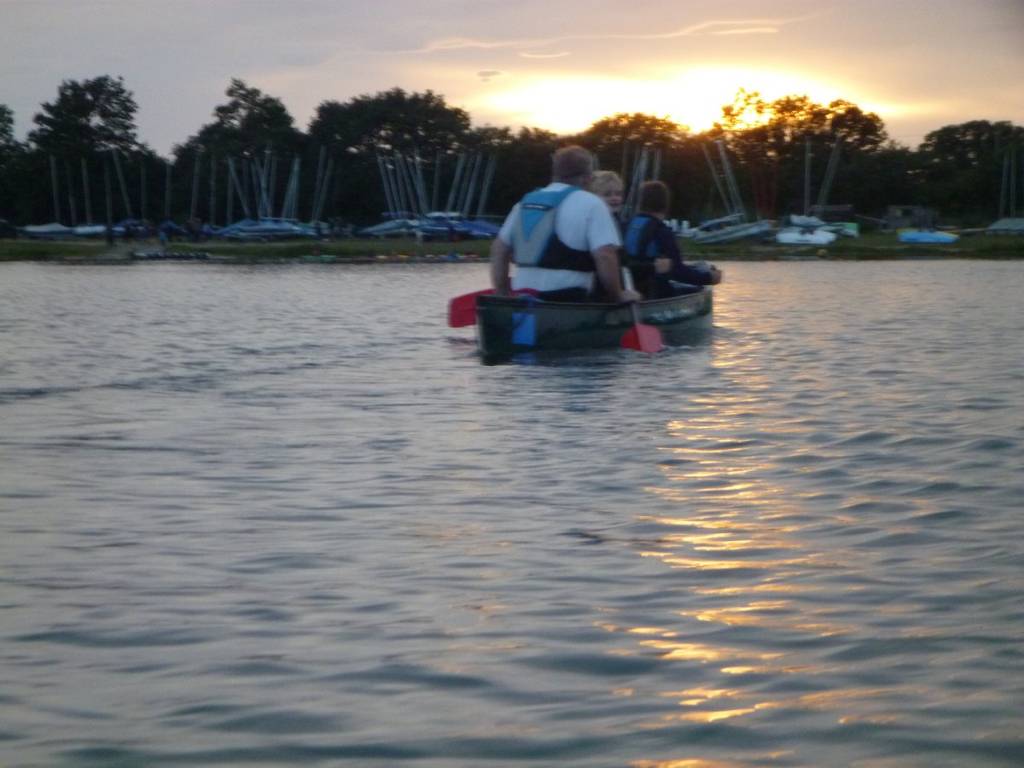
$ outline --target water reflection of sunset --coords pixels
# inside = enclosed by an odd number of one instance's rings
[[[764,661],[771,661],[781,657],[782,653],[752,653],[736,648],[718,647],[697,643],[678,642],[670,639],[648,639],[640,641],[641,646],[654,649],[659,652],[659,658],[668,661],[676,661],[681,660],[707,662],[718,662],[730,659],[749,659],[754,658]]]
[[[660,761],[655,761],[641,760],[630,763],[630,768],[744,768],[753,764],[751,763],[730,761],[712,760],[708,760],[696,758],[687,759]]]
[[[814,523],[806,514],[803,497],[774,479],[778,469],[754,427],[767,403],[758,393],[765,372],[741,370],[742,360],[725,361],[730,376],[743,374],[743,387],[711,396],[697,395],[689,401],[687,417],[667,420],[659,452],[666,458],[659,466],[662,481],[645,488],[658,512],[636,516],[637,523],[661,531],[636,548],[636,554],[685,575],[673,620],[657,624],[606,628],[632,638],[639,650],[652,653],[665,664],[694,668],[689,677],[702,684],[663,692],[659,696],[676,700],[680,711],[666,713],[648,725],[653,728],[715,723],[759,716],[766,711],[790,708],[809,710],[838,708],[851,699],[871,695],[863,691],[835,691],[779,697],[748,687],[749,680],[828,680],[834,665],[802,653],[797,649],[822,639],[851,633],[827,602],[816,603],[815,596],[821,589],[815,575],[828,573],[837,566],[833,555],[809,546],[804,532]],[[787,639],[774,647],[749,640],[759,635]],[[798,424],[781,423],[780,434],[799,435],[804,429]]]

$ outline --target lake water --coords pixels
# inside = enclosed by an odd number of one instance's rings
[[[711,330],[692,345],[649,357],[625,349],[494,367],[479,364],[471,330],[445,328],[446,299],[486,285],[485,265],[95,266],[0,264],[0,762],[5,766],[588,766],[731,768],[746,766],[1017,766],[1024,763],[1024,262],[906,261],[877,263],[726,263]]]

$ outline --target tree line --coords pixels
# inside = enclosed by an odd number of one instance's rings
[[[290,214],[308,220],[315,216],[358,224],[375,222],[389,206],[379,158],[399,155],[418,158],[441,197],[457,182],[458,156],[491,156],[497,169],[487,200],[488,211],[503,215],[523,193],[547,180],[550,154],[559,146],[576,142],[594,151],[602,167],[622,172],[627,179],[641,156],[657,157],[657,174],[673,189],[673,216],[697,222],[723,214],[728,205],[718,180],[714,150],[728,161],[746,210],[765,219],[806,212],[809,200],[850,206],[859,216],[881,217],[887,205],[922,205],[938,210],[944,222],[979,225],[1016,212],[1024,198],[1018,150],[1024,143],[1024,129],[1009,122],[977,120],[935,129],[914,149],[890,140],[881,117],[842,99],[823,106],[797,94],[768,102],[755,92],[739,91],[711,130],[695,133],[668,119],[644,114],[613,114],[574,136],[557,135],[544,129],[473,126],[469,114],[432,91],[408,92],[398,87],[341,101],[322,101],[305,131],[299,129],[281,100],[235,78],[208,122],[163,158],[140,139],[135,120],[138,107],[122,77],[107,76],[62,82],[53,101],[42,103],[25,142],[14,139],[12,110],[0,103],[0,217],[19,224],[55,221],[70,224],[137,218],[153,221],[197,219],[221,225],[241,217],[259,191],[267,197],[264,215],[291,194]]]

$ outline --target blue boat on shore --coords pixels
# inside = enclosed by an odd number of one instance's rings
[[[955,242],[959,239],[959,235],[954,233],[931,230],[906,229],[898,231],[898,239],[900,243],[917,244],[947,244]]]
[[[313,238],[319,237],[315,227],[292,219],[266,217],[257,220],[249,219],[241,220],[217,230],[214,234],[217,238],[222,239],[240,241],[272,241],[292,239]]]

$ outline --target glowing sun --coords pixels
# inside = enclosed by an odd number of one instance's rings
[[[666,117],[696,132],[706,130],[722,117],[722,107],[731,103],[739,90],[756,91],[767,101],[790,95],[806,95],[815,102],[826,104],[837,98],[852,98],[853,94],[841,84],[825,84],[797,73],[749,68],[706,67],[693,68],[651,79],[612,78],[582,75],[531,75],[501,91],[488,94],[479,103],[480,111],[516,125],[544,128],[561,134],[574,133],[585,129],[596,121],[614,114],[639,112],[659,117]]]

